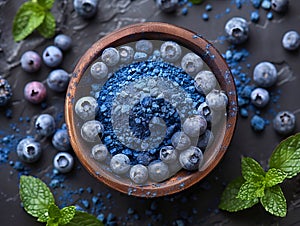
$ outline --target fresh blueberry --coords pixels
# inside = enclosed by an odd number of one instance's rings
[[[17,146],[17,154],[20,159],[25,162],[30,163],[36,162],[40,157],[42,153],[41,147],[40,143],[34,140],[34,138],[28,137],[29,138],[25,138],[20,141]]]
[[[159,9],[164,12],[169,13],[173,12],[177,9],[179,1],[180,0],[156,0],[156,4]]]
[[[61,50],[58,47],[54,46],[48,46],[44,51],[42,56],[45,64],[50,67],[56,67],[61,64],[61,63],[63,59],[63,54]]]
[[[273,86],[276,82],[278,77],[276,68],[272,63],[268,62],[261,62],[255,66],[253,73],[253,79],[256,84],[261,87],[266,88]]]
[[[111,159],[110,163],[110,167],[113,172],[117,174],[124,174],[128,172],[130,168],[130,160],[127,155],[123,154],[115,154]]]
[[[175,150],[173,146],[165,146],[160,149],[160,160],[166,163],[174,163],[178,158],[178,154],[176,148]]]
[[[265,129],[266,121],[261,117],[257,115],[254,115],[251,119],[250,123],[253,130],[257,132],[260,132],[264,130]]]
[[[203,115],[195,115],[194,116],[187,118],[184,122],[182,127],[184,132],[184,133],[190,137],[198,137],[204,133],[207,127],[207,122]]]
[[[107,147],[103,144],[99,144],[95,145],[92,149],[92,157],[96,160],[101,162],[105,160],[108,156],[108,151]]]
[[[188,53],[182,58],[181,65],[182,69],[190,75],[193,76],[197,74],[203,67],[203,60],[199,56],[194,53]]]
[[[10,85],[7,80],[8,79],[2,78],[0,75],[0,107],[3,106],[5,106],[11,98],[12,96],[12,90]]]
[[[54,39],[54,45],[61,49],[61,50],[65,51],[69,50],[72,44],[72,40],[70,36],[64,34],[61,34],[57,35]]]
[[[211,130],[207,129],[204,134],[202,134],[199,138],[197,143],[197,147],[198,147],[202,150],[204,150],[211,145],[214,139],[214,136]]]
[[[290,134],[294,131],[296,124],[296,119],[294,114],[288,111],[282,111],[278,113],[273,120],[273,127],[275,130],[277,132],[282,135],[286,135]]]
[[[153,181],[157,182],[161,182],[168,178],[170,174],[169,169],[167,164],[161,161],[153,161],[155,162],[151,162],[148,167],[149,176]]]
[[[94,142],[99,141],[102,136],[104,129],[103,125],[99,121],[95,120],[91,120],[84,123],[81,128],[81,135],[84,140],[88,142]]]
[[[203,70],[198,73],[195,78],[194,85],[196,89],[199,93],[207,94],[215,88],[217,84],[217,80],[215,76],[211,71]]]
[[[98,104],[95,98],[94,98],[90,96],[86,96],[81,98],[76,102],[75,107],[75,111],[78,116],[83,120],[94,119],[98,110]]]
[[[132,62],[134,55],[134,49],[132,47],[128,46],[121,46],[119,49],[120,61],[121,63],[125,63],[126,64]]]
[[[71,171],[72,169],[74,164],[74,160],[72,155],[66,152],[60,152],[56,154],[53,160],[53,164],[54,168],[60,172],[61,173],[67,173]]]
[[[173,63],[177,61],[178,61],[181,56],[182,51],[180,46],[175,42],[171,41],[166,41],[161,45],[160,50],[161,57],[166,61]]]
[[[105,49],[104,50],[101,56],[102,61],[108,66],[114,66],[118,64],[120,59],[120,55],[117,49],[113,48],[114,47],[110,47]]]
[[[269,102],[270,98],[269,93],[266,89],[262,88],[256,88],[252,91],[251,96],[251,103],[255,105],[257,107],[262,108],[266,106]]]
[[[60,151],[67,151],[71,149],[70,140],[67,130],[68,129],[58,129],[54,134],[52,138],[52,143],[55,148]]]
[[[31,72],[30,73],[38,71],[41,67],[42,60],[40,56],[37,52],[33,51],[26,51],[21,57],[21,61],[20,59],[22,69],[27,72]]]
[[[96,79],[105,79],[107,77],[108,73],[108,68],[105,63],[101,62],[98,62],[94,63],[91,67],[90,72],[92,76]]]
[[[52,71],[51,71],[49,75],[48,74],[47,83],[48,87],[52,90],[58,92],[64,92],[67,88],[69,83],[70,77],[68,73],[65,70],[61,69],[57,69]]]
[[[73,3],[73,5],[75,10],[78,14],[79,15],[84,18],[92,18],[97,12],[97,10],[98,0],[74,0]]]
[[[248,39],[249,33],[249,29],[247,21],[243,18],[239,17],[234,17],[227,21],[227,22],[225,25],[225,32],[227,36],[227,39],[233,44],[239,44],[243,43]]]
[[[271,1],[272,5],[273,6],[271,6],[274,11],[281,13],[285,13],[288,9],[289,4],[289,0],[273,0]]]
[[[209,107],[213,110],[219,111],[222,110],[226,109],[227,103],[228,103],[228,99],[224,91],[215,89],[213,89],[206,97],[206,101]]]
[[[299,48],[300,44],[300,37],[299,33],[293,30],[292,30],[285,33],[282,39],[282,46],[287,50],[295,50]]]
[[[137,184],[143,184],[147,181],[148,177],[148,168],[145,166],[141,164],[138,164],[131,167],[130,172],[129,174],[132,181]]]
[[[55,122],[54,117],[48,114],[42,114],[38,116],[35,122],[35,127],[36,133],[42,136],[48,137],[54,133],[55,131]]]
[[[174,147],[178,150],[182,150],[186,149],[191,145],[191,141],[189,137],[183,132],[176,132],[176,134],[175,132],[171,138],[171,142]]]
[[[44,84],[40,82],[36,81],[32,81],[32,82],[27,83],[24,89],[24,98],[30,102],[34,104],[38,104],[45,100],[47,95],[46,88]]]
[[[153,49],[153,45],[151,41],[147,40],[140,40],[135,43],[135,48],[137,52],[143,52],[149,55],[152,53]]]
[[[203,162],[203,154],[201,150],[198,147],[192,146],[180,153],[179,160],[182,167],[187,170],[191,171],[196,170],[200,168]]]

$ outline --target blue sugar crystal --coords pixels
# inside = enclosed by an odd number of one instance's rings
[[[252,13],[251,11],[251,21],[255,23],[257,23],[259,20],[260,16],[258,12],[257,11],[253,11]]]
[[[265,128],[266,123],[264,119],[261,117],[257,115],[254,115],[251,120],[251,126],[255,132],[256,131],[259,132],[264,130]]]

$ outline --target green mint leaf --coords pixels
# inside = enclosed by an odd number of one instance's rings
[[[40,219],[48,219],[48,210],[49,206],[55,202],[54,198],[50,190],[45,183],[40,180],[40,179],[32,177],[33,176],[21,176],[20,181],[20,187],[19,191],[21,200],[23,203],[24,208],[28,214],[29,214]]]
[[[241,210],[246,209],[251,207],[259,202],[259,198],[255,198],[251,200],[244,200],[237,198],[238,193],[242,185],[245,181],[242,177],[239,177],[229,183],[225,189],[222,194],[221,199],[219,206],[220,209],[225,210],[231,212],[235,212]]]
[[[50,38],[54,36],[55,33],[56,23],[55,19],[52,13],[50,12],[46,12],[45,15],[45,17],[43,21],[37,29],[40,34],[44,37],[46,38]]]
[[[55,1],[56,0],[37,0],[37,3],[41,6],[48,10],[50,10],[52,8]]]
[[[61,213],[59,208],[53,203],[54,204],[50,204],[48,211],[50,219],[52,220],[56,220],[58,223],[59,218],[61,218]]]
[[[47,222],[49,220],[49,216],[47,211],[46,213],[40,216],[37,220],[39,222]]]
[[[46,225],[47,226],[59,226],[59,224],[56,219],[49,219]]]
[[[265,192],[265,196],[260,199],[261,204],[262,204],[266,211],[267,211],[276,216],[283,217],[285,217],[287,212],[287,207],[286,200],[282,191],[279,185],[277,185],[266,189]]]
[[[242,171],[242,175],[245,180],[259,181],[263,180],[264,176],[265,176],[265,172],[261,166],[257,161],[253,159],[248,157],[244,157],[241,161]]]
[[[64,207],[64,208],[60,210],[61,214],[61,217],[59,221],[59,225],[64,225],[68,223],[74,218],[76,211],[76,207],[74,206],[67,206],[69,207]]]
[[[241,186],[237,196],[237,198],[244,200],[252,200],[259,197],[263,197],[264,195],[264,184],[261,182],[245,181]]]
[[[20,41],[24,39],[29,35],[38,27],[41,25],[45,17],[45,12],[42,7],[38,4],[33,2],[25,2],[19,9],[14,19],[13,24],[13,35],[15,42]]]
[[[267,173],[266,172],[265,181],[266,187],[272,187],[280,183],[282,183],[287,176],[287,173],[286,173],[279,169],[274,168],[270,168],[272,169],[269,169]]]
[[[65,226],[81,226],[85,225],[92,226],[103,226],[105,225],[94,216],[87,213],[86,212],[76,211],[75,215],[69,223],[65,224]]]
[[[294,135],[289,137],[281,142],[276,148],[274,152],[272,153],[269,164],[270,168],[276,168],[281,170],[287,173],[287,178],[291,178],[295,176],[299,173],[300,173],[300,163],[299,165],[300,159],[300,133],[298,133]]]
[[[200,4],[204,1],[202,0],[190,0],[188,1],[194,4]]]

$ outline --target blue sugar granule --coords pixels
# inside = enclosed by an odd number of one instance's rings
[[[129,207],[127,211],[127,214],[130,215],[134,214],[135,212],[133,208]]]
[[[273,18],[273,13],[272,12],[268,12],[267,14],[267,18],[268,20],[272,20]]]
[[[239,111],[241,116],[245,118],[249,117],[248,116],[248,110],[245,108],[240,108]]]
[[[58,188],[60,185],[60,181],[58,179],[54,179],[50,181],[49,186],[52,188]]]
[[[254,115],[252,118],[250,124],[251,122],[251,126],[254,131],[259,132],[263,131],[265,129],[266,123],[265,119],[261,117],[258,115]]]
[[[205,21],[208,21],[209,19],[209,15],[207,13],[203,13],[202,15],[202,19]]]
[[[181,14],[183,15],[187,15],[188,13],[188,8],[187,7],[183,7],[181,10]]]
[[[24,171],[25,168],[22,162],[18,161],[15,161],[13,168],[17,170],[18,171]]]
[[[253,7],[258,9],[259,8],[261,4],[261,0],[251,0],[252,5]]]
[[[12,110],[8,108],[8,109],[5,110],[5,116],[10,119],[13,117],[13,111]]]
[[[103,222],[104,222],[105,218],[105,215],[102,213],[100,213],[97,217],[97,219]]]
[[[207,4],[205,7],[206,12],[207,11],[211,11],[213,8],[211,4]]]
[[[81,202],[84,207],[84,208],[88,209],[90,206],[90,204],[88,200],[84,199],[82,199]]]
[[[259,20],[260,16],[258,12],[256,11],[252,11],[254,12],[251,12],[250,18],[252,22],[257,23]]]
[[[86,191],[91,194],[92,192],[93,194],[93,189],[90,187],[89,187],[85,189],[87,190]]]
[[[271,1],[267,0],[263,0],[261,4],[261,7],[266,10],[272,9],[271,8]]]

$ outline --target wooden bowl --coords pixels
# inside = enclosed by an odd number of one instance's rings
[[[237,115],[237,103],[235,85],[230,70],[228,66],[220,54],[213,45],[199,35],[186,29],[165,23],[153,22],[146,22],[125,27],[110,34],[102,38],[92,45],[81,58],[74,70],[67,92],[65,106],[65,116],[71,143],[75,153],[83,165],[96,179],[112,188],[129,195],[144,197],[158,197],[176,193],[180,191],[184,190],[198,182],[214,169],[221,159],[226,151],[233,135],[236,123]],[[218,125],[220,129],[214,136],[215,138],[213,144],[204,153],[204,158],[205,162],[199,170],[191,172],[185,170],[181,170],[165,181],[158,183],[154,182],[146,185],[139,185],[135,184],[128,179],[122,179],[103,167],[92,158],[88,148],[81,138],[80,130],[78,130],[78,123],[74,109],[75,101],[84,86],[78,85],[83,77],[85,72],[98,57],[102,54],[103,50],[109,47],[117,47],[128,43],[137,41],[142,39],[169,41],[174,41],[200,56],[217,78],[221,88],[226,94],[228,98],[227,114],[225,119]]]

